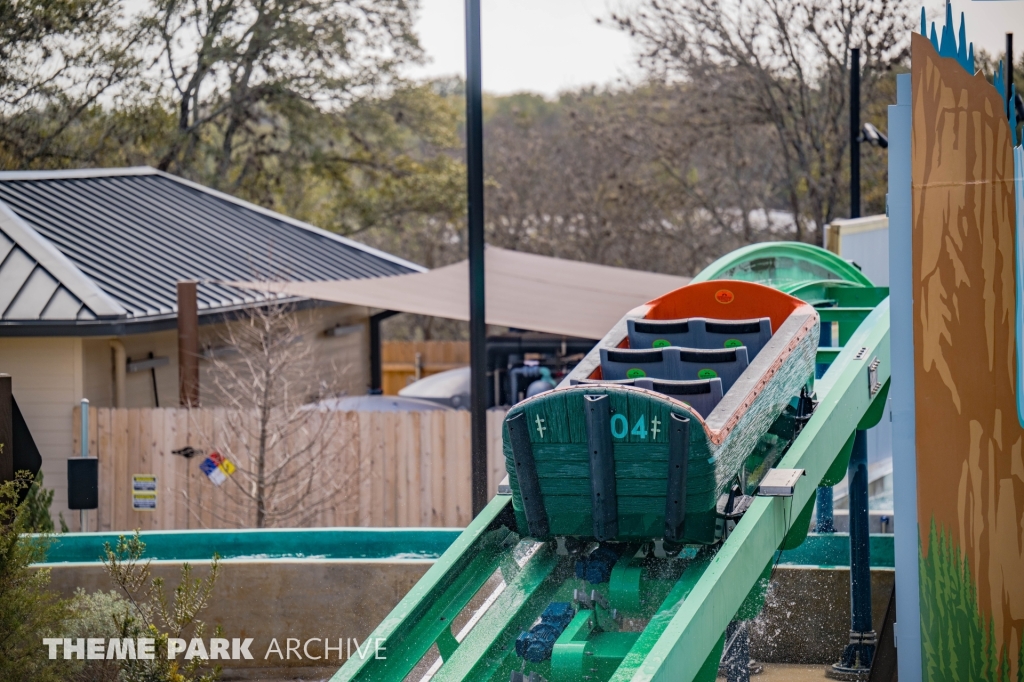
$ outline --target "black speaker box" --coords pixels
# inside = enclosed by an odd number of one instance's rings
[[[98,508],[98,458],[82,458],[68,458],[68,508],[74,510],[89,510]]]

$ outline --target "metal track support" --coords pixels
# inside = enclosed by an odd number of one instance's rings
[[[871,603],[869,533],[867,440],[866,431],[857,429],[848,470],[850,511],[850,555],[851,559],[850,582],[851,616],[850,641],[845,648],[840,661],[834,665],[831,672],[839,679],[866,679],[869,674],[876,647],[877,637],[873,629]]]

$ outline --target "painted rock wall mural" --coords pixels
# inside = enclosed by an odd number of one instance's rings
[[[949,8],[941,37],[912,36],[912,148],[914,324],[917,458],[923,664],[924,680],[1024,680],[1022,641],[1024,634],[1024,429],[1018,419],[1016,237],[1014,142],[1001,92],[973,69],[973,50],[966,49],[963,25],[956,43]]]

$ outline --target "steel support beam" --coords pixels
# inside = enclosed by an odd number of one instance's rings
[[[854,443],[848,468],[849,491],[850,555],[851,559],[850,582],[851,617],[850,640],[844,650],[840,661],[832,667],[835,672],[849,676],[858,675],[866,677],[870,670],[876,646],[876,635],[872,627],[869,535],[867,435],[865,430],[858,429],[855,433]]]

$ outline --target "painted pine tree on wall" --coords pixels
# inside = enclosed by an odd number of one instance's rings
[[[924,680],[931,682],[967,682],[975,680],[987,680],[991,682],[1024,682],[1024,666],[1018,666],[1016,677],[1011,677],[1009,645],[997,651],[994,619],[984,620],[979,607],[977,591],[968,562],[948,531],[937,528],[934,519],[931,523],[927,555],[921,552],[921,593],[934,596],[921,602],[923,664]],[[1024,660],[1024,636],[1019,644],[1020,660]]]

